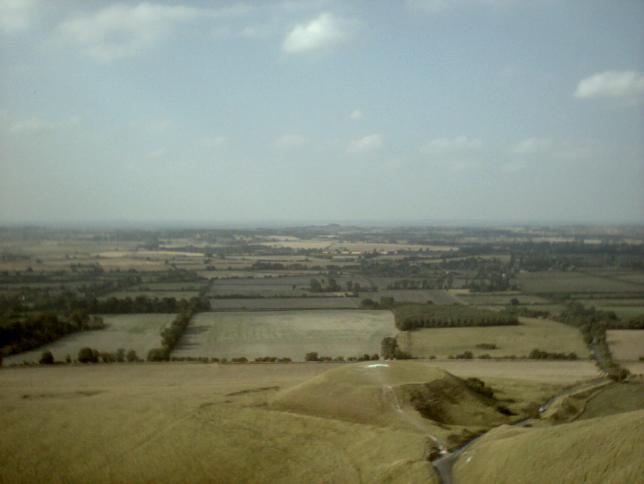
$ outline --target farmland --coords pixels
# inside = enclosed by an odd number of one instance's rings
[[[468,350],[476,357],[487,355],[493,357],[527,357],[531,350],[547,348],[551,351],[566,353],[574,352],[581,358],[588,356],[588,350],[576,329],[557,322],[533,318],[520,318],[520,324],[515,326],[472,327],[464,328],[426,328],[402,332],[396,337],[402,349],[417,357],[426,357],[433,356],[440,358],[462,354]],[[495,345],[494,349],[476,347],[481,344]]]
[[[340,310],[300,311],[293,310],[272,312],[225,312],[201,313],[196,316],[173,356],[178,357],[212,357],[225,358],[244,357],[251,359],[267,356],[288,357],[295,361],[302,361],[306,353],[317,352],[320,356],[345,357],[359,356],[366,353],[370,355],[380,352],[380,342],[384,337],[395,334],[393,314],[381,311],[344,311]]]
[[[609,330],[607,333],[607,341],[613,355],[616,360],[625,362],[630,361],[637,361],[644,357],[644,330]]]
[[[129,314],[125,315],[104,315],[105,329],[89,331],[69,335],[46,346],[5,358],[5,364],[18,364],[24,361],[31,362],[38,362],[43,351],[50,350],[57,361],[64,361],[68,355],[75,360],[81,348],[88,347],[107,352],[115,352],[119,349],[134,350],[140,358],[144,358],[149,350],[160,345],[161,341],[160,335],[162,330],[169,325],[174,318],[174,314]]]
[[[0,424],[4,430],[0,453],[5,456],[0,482],[168,482],[190,478],[190,482],[316,482],[321,474],[330,482],[439,482],[432,464],[444,449],[453,449],[476,434],[489,431],[480,452],[502,448],[506,425],[530,415],[537,439],[563,446],[551,432],[552,420],[537,417],[539,405],[566,388],[603,377],[586,343],[605,337],[611,352],[600,346],[615,379],[643,373],[641,331],[610,330],[630,324],[628,318],[644,314],[643,269],[644,233],[626,231],[620,239],[602,238],[590,229],[591,245],[581,241],[579,229],[372,228],[311,226],[286,229],[126,230],[97,232],[35,229],[0,232],[0,330],[3,358],[0,373]],[[595,419],[621,415],[640,406],[635,385],[588,397],[588,413]],[[110,363],[119,349],[134,350],[143,363]],[[82,347],[97,349],[96,364],[75,362]],[[571,427],[570,442],[598,436],[585,427]],[[414,357],[415,361],[383,361],[391,343],[394,358]],[[620,419],[606,421],[606,429],[628,427]],[[395,321],[416,321],[407,332],[396,326]],[[456,475],[468,476],[461,459],[457,460]],[[55,363],[37,361],[49,349]],[[539,459],[546,455],[539,448],[529,450]],[[612,394],[626,403],[611,405]],[[530,446],[517,436],[517,446]]]

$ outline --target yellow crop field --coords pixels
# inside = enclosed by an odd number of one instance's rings
[[[526,357],[534,348],[551,352],[575,352],[579,358],[588,357],[588,351],[577,328],[553,321],[534,318],[520,318],[520,324],[515,326],[466,327],[456,328],[430,328],[401,332],[397,337],[400,348],[416,357],[434,356],[440,358],[461,354],[466,351],[470,351],[476,356],[487,353],[492,357],[511,356]],[[493,350],[477,348],[477,344],[494,344],[498,348]]]

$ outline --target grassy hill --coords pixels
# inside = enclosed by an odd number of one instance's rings
[[[644,410],[579,421],[551,427],[535,428],[518,428],[503,426],[488,433],[465,452],[459,459],[454,469],[455,482],[502,484],[578,483],[582,482],[610,484],[616,484],[640,482],[644,472],[644,462],[641,457],[644,453]]]

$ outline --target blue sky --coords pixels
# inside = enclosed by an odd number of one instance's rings
[[[207,224],[325,222],[452,223],[457,222],[640,222],[644,221],[644,2],[637,0],[447,0],[372,1],[140,2],[1,0],[0,15],[0,222],[175,222]]]

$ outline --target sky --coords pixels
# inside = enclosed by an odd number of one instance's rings
[[[644,0],[418,0],[396,1],[271,0],[236,2],[192,1],[0,0],[0,223],[168,223],[212,225],[294,223],[644,223]]]

